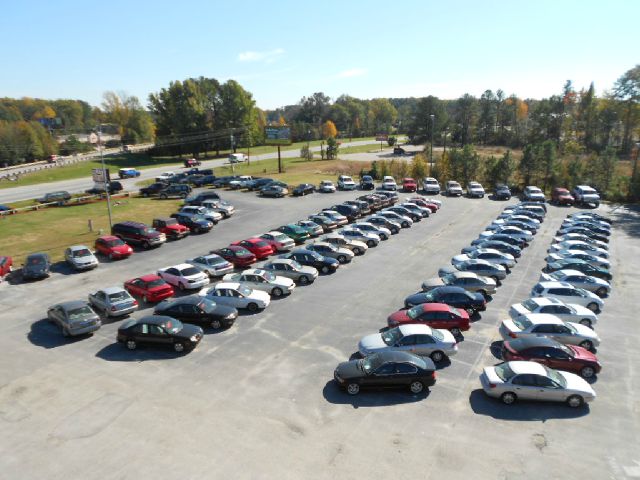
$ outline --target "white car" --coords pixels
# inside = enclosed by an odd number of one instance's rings
[[[550,248],[546,251],[549,253],[553,253],[565,250],[577,250],[589,253],[596,256],[604,258],[609,258],[609,253],[606,249],[593,245],[589,242],[578,240],[569,240],[565,241],[552,244]]]
[[[508,271],[509,269],[514,267],[516,262],[514,257],[510,254],[504,253],[494,249],[479,248],[470,252],[467,254],[462,254],[454,256],[451,261],[454,266],[467,260],[474,259],[486,260],[495,264],[502,265]]]
[[[589,217],[568,217],[564,220],[561,228],[567,228],[571,226],[585,224],[589,225],[593,225],[603,229],[610,230],[611,226],[608,222]]]
[[[398,204],[401,206],[419,215],[423,218],[429,217],[431,213],[430,209],[409,201]]]
[[[473,197],[482,198],[485,196],[485,191],[482,185],[478,182],[469,182],[467,185],[467,196],[471,198]]]
[[[439,194],[441,190],[439,182],[435,178],[429,177],[425,177],[422,182],[424,192],[428,194]]]
[[[190,215],[197,215],[201,216],[215,224],[216,224],[223,219],[223,215],[216,211],[208,209],[202,206],[183,206],[178,212]]]
[[[356,188],[356,184],[350,176],[344,175],[340,175],[338,178],[338,189],[343,190],[355,190]]]
[[[561,250],[549,254],[546,259],[547,263],[551,263],[567,259],[578,259],[583,260],[594,266],[601,267],[606,269],[610,269],[610,262],[608,259],[592,254],[593,253],[579,250]]]
[[[317,215],[321,215],[326,217],[333,221],[338,225],[344,225],[348,223],[348,221],[347,217],[334,210],[323,210]]]
[[[544,194],[540,188],[535,186],[526,186],[523,192],[523,200],[530,201],[535,201],[544,202],[545,198]]]
[[[295,247],[295,243],[293,239],[283,233],[276,231],[271,231],[257,237],[263,239],[270,243],[271,246],[275,248],[279,252],[285,252],[290,250]]]
[[[332,181],[328,180],[322,180],[319,185],[318,190],[319,192],[324,193],[335,193],[336,189],[336,188]]]
[[[391,176],[384,176],[381,186],[382,190],[392,191],[396,191],[397,189],[397,185],[395,179]]]
[[[229,182],[229,187],[233,189],[240,189],[245,188],[247,187],[249,182],[253,181],[253,177],[249,175],[243,175],[238,178]]]
[[[583,289],[594,293],[601,298],[608,294],[611,290],[611,286],[610,283],[602,279],[592,276],[590,276],[580,271],[568,269],[563,269],[550,273],[541,273],[539,280],[541,282],[562,282],[567,283],[579,289]]]
[[[556,298],[550,297],[551,298],[538,297],[528,299],[523,302],[512,305],[509,312],[512,319],[532,313],[546,313],[554,315],[564,321],[578,323],[591,328],[597,323],[597,316],[595,313],[583,306],[574,304],[566,304]]]
[[[424,324],[405,324],[388,330],[363,337],[358,344],[358,350],[361,355],[365,356],[383,351],[405,351],[421,356],[428,356],[436,363],[441,362],[446,358],[456,354],[458,350],[457,341],[451,332],[447,330],[434,329]]]
[[[64,254],[66,262],[72,266],[77,271],[89,270],[98,267],[99,263],[93,252],[86,246],[82,245],[67,247]]]
[[[577,345],[591,351],[600,344],[600,339],[596,333],[590,328],[577,323],[565,322],[553,314],[535,313],[520,316],[515,319],[511,319],[503,320],[499,329],[500,334],[503,340],[508,340],[533,336],[546,336],[562,344]]]
[[[255,290],[236,282],[221,282],[210,288],[201,290],[198,295],[209,299],[217,303],[233,307],[237,309],[246,309],[253,312],[264,309],[269,305],[271,298],[267,292],[260,290]]]
[[[176,175],[174,171],[168,171],[163,173],[156,177],[155,176],[155,180],[158,182],[167,182],[173,177]]]
[[[533,240],[533,234],[528,230],[524,230],[514,226],[509,226],[505,227],[500,227],[495,230],[487,230],[483,231],[480,235],[481,238],[486,238],[491,236],[497,233],[506,234],[510,236],[515,238],[520,239],[528,243]]]
[[[227,201],[221,200],[208,199],[201,202],[201,206],[209,210],[220,213],[224,218],[228,218],[232,216],[235,211],[235,207]]]
[[[209,276],[199,269],[190,264],[185,263],[159,269],[157,274],[168,283],[182,290],[188,290],[200,288],[209,284]]]
[[[234,265],[217,254],[210,254],[201,256],[186,260],[186,263],[190,264],[203,271],[211,277],[220,277],[226,274],[234,271]]]
[[[360,241],[366,244],[368,248],[376,247],[380,242],[380,237],[373,233],[362,231],[352,227],[344,228],[335,233],[337,233],[343,236],[347,239]]]
[[[596,394],[590,384],[577,375],[572,373],[551,369],[539,363],[526,361],[512,361],[484,368],[480,380],[483,390],[488,396],[499,399],[505,404],[510,405],[519,400],[526,400],[560,402],[565,402],[569,407],[576,408],[580,407],[596,398]]]
[[[591,239],[585,235],[580,233],[566,233],[568,234],[561,235],[554,237],[553,242],[558,243],[574,240],[578,240],[588,242],[593,245],[600,248],[604,249],[608,249],[608,243],[597,240]]]
[[[292,293],[295,287],[295,283],[292,279],[277,275],[270,271],[262,269],[248,269],[240,273],[233,273],[225,275],[222,280],[224,282],[237,282],[254,290],[260,290],[266,292],[274,297],[279,297]]]
[[[603,300],[596,294],[581,288],[577,288],[569,283],[554,281],[543,281],[537,283],[532,289],[530,293],[530,297],[554,297],[566,303],[581,305],[598,314],[604,306]]]
[[[356,255],[363,255],[367,251],[369,247],[365,243],[361,241],[348,238],[339,233],[335,232],[326,235],[320,238],[319,240],[341,248],[346,248],[352,251]]]
[[[381,210],[376,213],[377,216],[381,216],[389,220],[394,221],[400,224],[402,228],[410,228],[413,224],[413,220],[409,217],[405,215],[401,215],[395,212],[386,210]]]
[[[538,220],[522,215],[512,215],[505,218],[499,218],[493,221],[491,225],[499,227],[507,225],[515,225],[517,226],[522,224],[526,225],[527,230],[537,231],[540,227],[540,223]]]
[[[364,232],[372,233],[378,235],[380,239],[384,241],[389,239],[391,235],[391,231],[387,228],[382,226],[372,224],[365,221],[353,223],[352,226],[353,227]]]
[[[277,258],[263,265],[263,269],[273,272],[275,275],[289,278],[297,283],[301,285],[307,285],[314,282],[320,274],[316,268],[308,266],[304,266],[293,260]]]
[[[463,195],[463,191],[461,186],[458,182],[454,181],[447,181],[445,187],[445,192],[447,196],[461,196]]]

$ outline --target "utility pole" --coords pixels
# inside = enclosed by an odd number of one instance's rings
[[[277,147],[278,155],[278,173],[283,173],[282,170],[281,152],[281,148],[279,144]]]
[[[100,157],[103,173],[103,177],[105,188],[107,201],[108,213],[109,224],[110,232],[113,224],[112,221],[112,215],[110,201],[110,190],[109,192],[110,183],[104,161],[103,153],[103,149],[101,141],[101,125],[99,125],[98,132],[98,144],[100,153]]]
[[[430,117],[431,121],[431,132],[430,153],[430,174],[433,167],[433,143],[434,125],[435,115],[431,113]]]

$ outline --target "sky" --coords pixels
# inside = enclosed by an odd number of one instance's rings
[[[73,98],[100,105],[104,91],[111,90],[137,96],[146,106],[148,95],[168,86],[171,81],[203,76],[225,81],[232,78],[253,94],[259,108],[270,109],[296,103],[303,97],[322,91],[333,99],[344,93],[358,98],[435,96],[449,100],[468,93],[479,97],[487,88],[526,98],[540,98],[560,93],[566,80],[571,79],[577,91],[594,82],[598,94],[610,89],[617,78],[640,62],[640,0],[460,0],[383,2],[375,0],[272,1],[112,0],[101,2],[20,0],[4,2],[0,9],[0,97]]]

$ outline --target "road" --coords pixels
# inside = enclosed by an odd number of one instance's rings
[[[42,184],[9,188],[0,190],[0,204],[6,204],[10,205],[15,202],[41,197],[44,193],[63,190],[73,193],[83,192],[93,186],[92,178],[87,178],[64,180]],[[174,166],[166,165],[162,167],[143,169],[140,177],[136,178],[121,180],[125,190],[136,190],[135,183],[143,180],[152,179],[166,171],[178,171],[183,168],[180,163]],[[200,168],[213,168],[228,165],[227,159],[204,160]],[[277,158],[277,152],[258,155],[251,155],[251,162],[257,162],[270,159]],[[372,140],[362,140],[343,143],[343,147],[357,146],[379,143]],[[281,154],[282,158],[299,157],[299,149],[293,150],[283,150]],[[320,146],[310,148],[315,152],[320,152]]]
[[[221,192],[239,209],[234,217],[219,224],[212,233],[190,237],[118,262],[103,262],[97,270],[75,275],[59,265],[51,279],[32,283],[0,283],[0,350],[3,362],[0,371],[0,479],[150,479],[154,478],[321,479],[399,478],[492,480],[496,479],[573,478],[578,472],[591,479],[638,479],[640,417],[639,336],[632,300],[640,287],[640,217],[622,209],[612,215],[616,221],[610,245],[614,287],[596,326],[603,343],[597,353],[604,369],[593,384],[599,398],[588,407],[576,411],[564,406],[528,403],[506,406],[487,398],[479,388],[478,375],[483,367],[501,361],[492,353],[499,350],[498,326],[512,303],[524,300],[537,280],[552,236],[570,209],[552,207],[537,236],[459,346],[459,353],[439,368],[436,386],[416,397],[406,392],[365,392],[354,398],[338,390],[331,379],[334,367],[356,351],[359,338],[384,326],[387,315],[400,307],[405,296],[415,292],[423,279],[431,277],[495,218],[505,204],[485,199],[443,198],[443,209],[309,286],[297,288],[290,297],[274,301],[265,312],[241,316],[231,329],[218,333],[207,331],[200,347],[185,356],[147,348],[130,352],[114,342],[120,320],[108,322],[92,337],[68,340],[43,319],[47,307],[55,302],[85,297],[89,292],[165,266],[296,219],[360,193],[350,192],[275,200],[239,192]],[[135,318],[152,312],[146,307],[134,314]]]

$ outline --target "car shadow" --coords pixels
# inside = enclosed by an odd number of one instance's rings
[[[50,270],[52,273],[56,273],[64,275],[74,275],[80,273],[85,273],[75,269],[65,261],[58,262],[52,263]]]
[[[573,408],[561,403],[519,401],[513,405],[506,405],[501,403],[499,399],[495,399],[487,396],[482,389],[477,389],[472,391],[469,397],[470,406],[475,414],[488,416],[495,419],[517,421],[546,421],[552,419],[565,419],[578,418],[587,415],[590,411],[589,406],[585,405],[579,408]]]
[[[363,358],[359,351],[355,351],[357,352],[352,353],[349,358],[349,361],[357,360]]]
[[[497,359],[503,361],[502,352],[503,341],[494,341],[490,346],[490,350],[493,356]]]
[[[469,315],[469,317],[470,321],[474,323],[482,319],[482,318],[481,314],[477,311],[476,311],[471,315]]]
[[[340,388],[334,380],[328,381],[323,389],[323,396],[327,402],[338,405],[350,405],[354,408],[371,407],[380,407],[413,403],[421,401],[427,398],[431,391],[428,388],[419,394],[412,394],[408,390],[404,391],[402,389],[394,390],[371,390],[363,391],[357,395],[350,395]]]
[[[91,334],[80,335],[76,336],[64,337],[59,327],[45,318],[32,323],[27,338],[33,345],[47,349],[55,348],[76,343],[92,336]]]
[[[168,348],[148,348],[141,346],[134,350],[129,350],[123,345],[117,342],[106,346],[97,352],[95,356],[103,360],[115,362],[141,362],[149,360],[168,360],[181,357],[189,353],[178,353]]]

